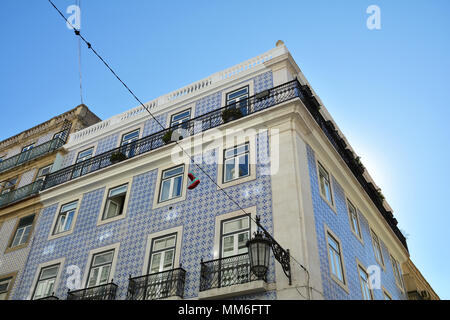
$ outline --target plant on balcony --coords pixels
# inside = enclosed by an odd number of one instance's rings
[[[162,139],[165,144],[168,144],[174,141],[171,140],[173,131],[171,130],[167,131],[163,136]]]
[[[364,174],[365,168],[363,164],[362,164],[360,160],[361,158],[358,156],[354,158],[357,168],[358,172],[362,174],[363,172]]]
[[[241,110],[236,108],[227,108],[229,109],[225,109],[222,113],[222,118],[224,122],[224,123],[241,118],[243,115]]]
[[[381,189],[377,189],[376,193],[377,192],[378,199],[379,199],[382,204],[385,199],[384,195],[382,194]]]
[[[120,152],[114,152],[116,153],[112,153],[110,157],[110,161],[114,164],[127,159],[126,155]]]

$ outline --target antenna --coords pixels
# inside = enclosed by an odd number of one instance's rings
[[[84,104],[83,99],[82,80],[82,72],[81,53],[81,40],[78,36],[78,59],[79,73],[80,91],[80,98],[81,104]],[[80,29],[81,27],[81,0],[77,0],[76,3],[77,7],[78,5],[80,16]]]

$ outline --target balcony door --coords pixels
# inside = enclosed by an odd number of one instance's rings
[[[121,151],[126,157],[130,158],[134,156],[135,155],[136,147],[136,141],[139,139],[140,131],[139,129],[123,135],[121,143],[122,149],[121,147]]]
[[[174,268],[174,264],[176,241],[176,234],[153,239],[150,256],[149,274],[154,276],[149,276],[149,282],[147,286],[147,299],[157,299],[169,296],[175,284],[175,279],[172,279],[172,272],[168,272]]]
[[[241,256],[249,251],[246,245],[250,235],[250,224],[249,217],[246,216],[228,220],[222,222],[221,249],[221,258],[219,280],[222,287],[242,283],[249,282],[248,278],[250,273],[248,256]]]
[[[87,287],[93,287],[107,284],[109,282],[109,278],[113,260],[114,256],[114,250],[100,253],[93,256],[89,274]]]

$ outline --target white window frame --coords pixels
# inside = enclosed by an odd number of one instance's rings
[[[179,111],[170,115],[169,120],[169,127],[173,127],[176,126],[179,128],[183,128],[181,125],[186,122],[192,119],[192,108],[188,108],[181,111]],[[187,112],[189,112],[189,115],[182,118],[178,120],[173,120],[173,118]]]
[[[251,221],[249,217],[245,215],[240,216],[227,219],[221,221],[221,245],[220,254],[221,258],[225,258],[241,254],[248,253],[248,249],[246,248],[245,252],[238,253],[239,247],[239,235],[247,232],[247,242],[251,237]],[[233,232],[224,233],[224,225],[227,223],[239,220],[246,219],[248,220],[248,228],[243,228]],[[233,235],[233,250],[234,248],[233,254],[229,255],[226,257],[224,255],[224,239]]]
[[[403,292],[405,291],[404,283],[403,279],[401,266],[397,259],[394,258],[392,254],[390,256],[391,263],[396,284],[399,289]],[[397,272],[396,270],[397,268]]]
[[[0,283],[8,281],[8,285],[7,286],[6,291],[2,292],[2,294],[5,294],[5,299],[3,300],[8,300],[10,297],[11,292],[13,287],[14,287],[15,278],[16,278],[18,271],[7,274],[0,275]],[[2,301],[1,298],[0,301]]]
[[[105,191],[99,217],[97,224],[98,225],[115,221],[125,218],[128,206],[128,202],[130,197],[131,185],[131,181],[132,180],[128,179],[121,182],[115,182],[114,185],[109,185],[105,187]],[[110,218],[105,218],[105,214],[109,206],[110,202],[109,197],[110,199],[110,194],[112,190],[125,186],[127,184],[127,188],[125,192],[125,197],[122,208],[121,213]]]
[[[334,193],[333,191],[333,187],[332,176],[329,170],[324,166],[322,161],[316,160],[317,175],[318,181],[319,192],[322,198],[333,210],[336,214],[335,199]],[[322,174],[320,168],[321,170],[321,167],[328,177],[327,181],[329,186],[329,189],[331,200],[327,198],[326,194],[323,194],[322,187],[321,188],[322,183],[322,179],[321,178]]]
[[[235,146],[230,148],[224,150],[223,179],[222,183],[224,184],[235,180],[244,178],[251,175],[250,156],[250,146],[248,142]],[[234,175],[230,180],[225,180],[227,175],[227,162],[233,159],[234,165]],[[241,157],[247,157],[247,174],[240,176],[240,161]],[[227,156],[227,153],[233,151],[234,151],[232,156]],[[244,148],[244,150],[240,152],[238,150]]]
[[[332,280],[336,283],[343,289],[348,293],[349,293],[348,285],[348,281],[345,264],[344,257],[343,247],[341,242],[339,238],[334,232],[325,225],[324,227],[325,231],[325,236],[326,248],[328,260],[329,268],[329,273]],[[332,262],[333,260],[330,254],[329,236],[338,244],[339,250],[339,254],[340,270],[342,274],[343,279],[339,279],[335,274],[334,275]]]
[[[88,259],[83,277],[82,284],[84,288],[88,288],[88,281],[90,273],[93,257],[98,254],[109,251],[114,250],[111,266],[107,283],[110,283],[114,277],[115,272],[118,259],[118,256],[120,247],[120,243],[116,243],[110,245],[94,249],[89,252]]]
[[[55,225],[53,231],[53,235],[57,235],[66,233],[72,229],[75,216],[79,206],[79,202],[80,201],[76,200],[71,202],[63,204],[59,209],[57,216],[56,224]],[[66,226],[68,219],[67,220],[67,215],[69,214],[72,213],[72,220],[71,220],[69,228],[65,230],[67,226]],[[64,207],[68,206],[71,205],[75,205],[75,208],[69,209],[71,210],[66,209],[63,211]],[[60,223],[63,216],[64,216],[64,221],[62,225]],[[59,229],[63,229],[63,231],[58,231],[56,230],[61,230]]]
[[[72,233],[75,228],[76,222],[81,205],[82,197],[80,196],[76,198],[62,199],[58,206],[57,210],[54,217],[51,231],[49,235],[48,240],[50,240],[66,236]],[[62,207],[69,204],[73,203],[73,202],[77,201],[77,205],[72,221],[70,229],[64,232],[56,233],[55,235],[56,226],[58,222]]]
[[[372,246],[374,251],[374,255],[377,262],[381,267],[385,268],[385,263],[383,255],[381,241],[377,234],[371,229],[370,228],[371,234]],[[379,253],[381,260],[378,258],[377,253],[378,252]]]
[[[218,149],[218,153],[219,161],[218,159],[217,189],[230,187],[234,186],[251,181],[256,179],[256,173],[257,169],[256,164],[256,146],[257,134],[253,135],[245,136],[226,136],[222,144]],[[249,175],[238,178],[224,182],[225,166],[225,151],[244,144],[248,144],[249,162]]]
[[[362,300],[373,300],[375,299],[373,289],[371,288],[370,277],[369,279],[369,274],[363,264],[357,260],[357,264],[356,262],[357,268],[357,273],[360,286],[360,288],[362,296]],[[364,272],[367,277],[367,283],[366,281],[368,292],[369,290],[370,299],[365,299],[365,291],[363,287],[364,284],[360,273],[361,269]]]
[[[75,165],[84,161],[90,159],[95,156],[96,148],[95,146],[91,146],[87,148],[86,148],[81,151],[78,152],[76,157],[75,157],[73,165]],[[88,171],[90,170],[90,167],[84,167],[85,166],[81,167],[76,171],[73,171],[71,175],[72,178],[77,178],[87,174],[82,174],[84,170]],[[80,158],[80,155],[88,151],[91,150],[93,151],[89,157],[85,156],[84,156]]]
[[[174,204],[185,200],[186,199],[188,179],[188,174],[190,165],[189,164],[189,159],[185,158],[183,162],[172,163],[165,166],[159,168],[157,174],[157,178],[156,185],[153,198],[153,209],[155,209]],[[181,192],[181,196],[160,202],[160,195],[161,195],[160,191],[162,187],[162,176],[163,172],[168,170],[173,169],[184,164],[183,180],[181,185],[182,187]]]
[[[36,272],[32,283],[28,297],[28,301],[34,299],[35,292],[37,288],[37,283],[38,285],[40,275],[42,270],[51,266],[58,265],[59,265],[58,271],[55,280],[52,292],[56,292],[58,288],[59,282],[60,281],[64,265],[65,259],[66,258],[61,258],[57,259],[46,262],[39,264],[37,268],[36,267]]]
[[[352,232],[361,243],[363,243],[362,232],[359,215],[358,209],[348,197],[346,199],[347,210],[349,218],[350,228]],[[353,215],[351,211],[351,208],[353,208],[357,226],[357,230],[354,230],[354,222]]]
[[[49,172],[47,174],[51,173],[53,165],[53,163],[50,164],[45,166],[44,166],[38,169],[36,176],[34,180],[35,182],[39,180],[44,180],[44,178],[46,174],[43,175],[42,172],[43,170],[48,169],[49,169]]]
[[[215,233],[213,255],[213,259],[218,259],[222,257],[222,222],[229,221],[233,219],[242,217],[244,215],[241,209],[236,211],[230,212],[220,215],[216,216],[215,221]],[[254,231],[257,230],[257,226],[255,222],[256,218],[256,206],[251,206],[253,207],[244,208],[245,212],[249,213],[252,218],[250,221],[250,237]]]
[[[159,191],[158,202],[161,203],[175,199],[181,197],[182,193],[183,185],[185,182],[183,178],[184,176],[184,172],[186,169],[183,164],[172,168],[166,169],[161,172],[161,176],[162,175],[159,187]],[[179,178],[181,177],[181,189],[179,195],[174,195],[174,190],[175,180]],[[163,192],[162,194],[163,187],[166,182],[169,182],[169,197],[163,201],[162,196]],[[164,177],[164,175],[168,172],[176,170],[182,168],[182,172],[171,175],[173,176],[168,177]]]
[[[20,217],[18,217],[18,221],[14,230],[15,230],[12,237],[10,244],[8,248],[10,249],[14,249],[22,246],[27,245],[32,235],[34,225],[37,218],[37,215],[33,213],[29,214],[27,214]],[[21,220],[30,217],[30,216],[34,216],[33,221],[30,225],[19,227],[20,223]],[[23,231],[20,236],[20,240],[18,244],[14,245],[15,240],[18,234],[19,229],[20,230],[23,229]],[[28,227],[28,234],[27,239],[23,242],[21,241],[25,240],[23,238],[26,231]]]
[[[144,264],[142,270],[142,275],[147,275],[150,271],[151,253],[153,241],[157,239],[164,238],[165,236],[169,236],[176,233],[176,241],[174,258],[173,263],[173,269],[179,268],[180,264],[180,258],[182,242],[183,230],[183,226],[176,227],[164,230],[147,235],[147,241],[145,251]]]
[[[109,223],[126,218],[128,210],[128,205],[131,193],[132,183],[132,178],[125,178],[127,179],[118,180],[105,186],[105,189],[101,206],[101,209],[97,221],[97,226]],[[104,214],[106,209],[109,193],[113,189],[124,185],[126,184],[128,185],[121,214],[111,218],[103,219]]]

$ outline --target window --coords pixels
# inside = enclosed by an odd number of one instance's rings
[[[34,292],[33,299],[39,299],[47,297],[53,295],[54,287],[56,280],[59,268],[59,264],[47,267],[41,269],[39,276]]]
[[[384,266],[384,261],[382,253],[381,245],[378,236],[372,231],[371,230],[372,236],[372,241],[375,257],[378,263]]]
[[[113,260],[114,256],[114,250],[110,250],[105,252],[96,254],[93,256],[91,266],[89,270],[88,281],[87,286],[90,287],[107,284],[109,282],[109,278]]]
[[[32,144],[31,144],[25,147],[23,147],[21,153],[22,151],[22,153],[32,149],[34,147],[34,143]]]
[[[227,149],[224,152],[224,166],[223,183],[224,183],[244,177],[248,176],[250,175],[249,154],[249,145],[247,142],[246,144]]]
[[[78,201],[74,201],[72,202],[61,206],[60,212],[57,218],[57,220],[54,231],[54,235],[69,231],[71,228],[72,224],[75,214],[77,206]]]
[[[66,130],[62,131],[61,131],[55,134],[54,133],[53,139],[57,139],[58,138],[64,141],[65,139],[66,134]]]
[[[399,287],[403,290],[404,287],[403,286],[402,276],[401,269],[399,262],[391,255],[391,261],[393,269],[396,282]]]
[[[159,202],[170,200],[179,197],[181,197],[182,193],[182,188],[184,169],[184,165],[182,165],[177,167],[163,171],[162,173],[162,177],[161,181],[160,190]]]
[[[336,277],[340,282],[345,283],[345,281],[342,263],[341,253],[340,249],[340,245],[336,239],[329,233],[327,233],[328,243],[328,249],[330,264],[330,268],[332,275]]]
[[[165,271],[173,269],[174,263],[175,252],[176,240],[176,234],[171,235],[160,238],[153,239],[151,249],[150,258],[149,273],[151,274]]]
[[[226,105],[231,107],[232,108],[237,108],[241,111],[243,115],[245,115],[249,112],[247,112],[248,102],[247,98],[249,97],[249,87],[247,86],[245,87],[244,87],[229,93],[226,96]]]
[[[0,186],[1,194],[5,194],[10,192],[15,189],[18,179],[18,177],[13,177],[15,178],[11,178],[0,183]]]
[[[28,240],[30,235],[35,216],[34,214],[20,219],[12,242],[10,247],[14,247],[27,243]]]
[[[128,185],[129,184],[125,184],[111,189],[109,190],[103,215],[102,220],[109,219],[121,215],[123,212]]]
[[[8,295],[13,277],[7,277],[9,278],[0,279],[0,300],[6,300]]]
[[[191,117],[191,110],[189,109],[184,111],[183,111],[173,115],[171,117],[170,127],[174,127],[176,126],[179,128],[187,129],[187,121],[189,121]]]
[[[357,235],[357,237],[361,239],[362,237],[359,223],[358,214],[356,209],[353,205],[349,200],[347,200],[349,215],[350,219],[350,223],[352,231]]]
[[[360,266],[358,266],[358,267],[360,282],[362,293],[363,300],[373,300],[373,294],[371,288],[370,289],[369,278],[367,272]]]
[[[93,155],[94,148],[92,147],[88,149],[80,152],[79,153],[75,163],[77,164],[82,162],[92,157]],[[72,174],[72,177],[75,178],[79,176],[88,172],[89,168],[89,166],[80,165],[80,166],[75,167],[75,168]]]
[[[92,157],[93,153],[93,147],[92,147],[88,149],[80,152],[79,153],[77,157],[76,163],[79,163]]]
[[[222,221],[221,232],[221,257],[224,258],[245,253],[249,252],[246,244],[249,239],[250,233],[249,217],[245,216],[240,218],[229,220]]]
[[[39,169],[36,179],[36,181],[40,180],[44,180],[45,176],[50,173],[53,165],[52,163],[51,165],[49,165]]]
[[[321,195],[331,204],[333,204],[332,190],[331,189],[330,177],[328,173],[320,163],[318,163],[319,175],[319,182]]]
[[[135,143],[132,143],[139,139],[140,130],[138,129],[136,130],[131,132],[123,135],[122,137],[121,144],[122,147],[121,152],[128,157],[133,157],[135,154]]]

